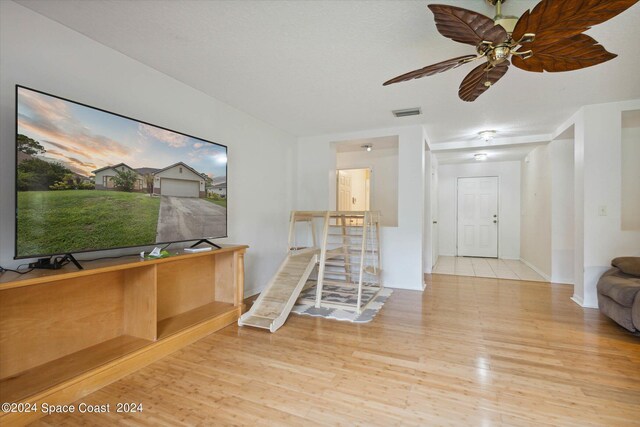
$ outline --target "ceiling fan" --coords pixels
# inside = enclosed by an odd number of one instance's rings
[[[465,101],[472,102],[499,80],[508,70],[511,63],[521,69],[534,72],[558,72],[575,70],[599,64],[614,58],[618,55],[609,52],[593,38],[583,33],[594,25],[604,22],[631,7],[639,0],[542,0],[531,11],[527,10],[520,18],[502,15],[502,4],[507,0],[485,0],[496,8],[496,17],[492,19],[476,12],[455,6],[434,4],[427,6],[434,14],[437,30],[444,36],[458,42],[476,46],[476,54],[457,57],[406,73],[385,82],[384,86],[440,73],[479,59],[485,59],[484,63],[473,69],[463,80],[459,89],[459,97]]]

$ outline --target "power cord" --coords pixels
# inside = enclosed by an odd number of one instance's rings
[[[5,272],[11,272],[16,273],[21,275],[24,274],[28,273],[34,270],[35,269],[31,268],[25,271],[19,271],[19,269],[28,264],[22,264],[18,266],[17,269],[7,269],[0,266],[0,274],[4,273]]]

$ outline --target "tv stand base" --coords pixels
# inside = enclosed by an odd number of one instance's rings
[[[202,243],[206,243],[216,248],[221,249],[221,246],[218,245],[206,239],[201,239],[189,247],[191,248],[195,248],[193,247],[197,246]]]
[[[79,262],[75,258],[72,254],[65,254],[64,256],[45,258],[41,258],[34,262],[29,264],[29,268],[36,269],[46,269],[57,270],[61,268],[68,263],[71,262],[80,270],[83,270],[83,268]]]

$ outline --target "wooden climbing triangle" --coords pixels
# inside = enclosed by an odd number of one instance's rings
[[[383,287],[381,277],[380,230],[380,212],[363,211],[359,212],[321,211],[295,211],[291,213],[287,256],[274,276],[249,311],[237,321],[240,326],[250,326],[267,329],[273,332],[282,326],[303,289],[316,288],[313,304],[318,308],[341,308],[361,313]],[[321,222],[322,226],[320,239],[317,235],[316,222]],[[300,224],[305,225],[306,233],[301,233]],[[303,245],[298,244],[298,240],[303,240]]]

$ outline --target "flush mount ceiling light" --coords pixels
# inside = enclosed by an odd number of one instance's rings
[[[497,132],[494,130],[486,130],[478,133],[478,136],[486,142],[488,142],[492,140],[495,136]]]
[[[474,154],[474,159],[477,161],[483,161],[487,159],[488,155],[485,153],[476,153],[478,154]]]
[[[371,152],[372,150],[372,145],[370,144],[364,144],[366,145],[362,145],[361,148],[365,149],[367,152]]]

